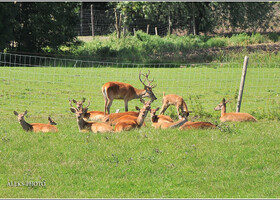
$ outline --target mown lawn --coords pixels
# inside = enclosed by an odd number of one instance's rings
[[[223,97],[234,98],[239,84],[241,73],[241,67],[227,66],[214,68],[202,67],[172,69],[168,68],[162,69],[152,68],[150,77],[155,79],[157,86],[154,91],[159,98],[151,107],[161,106],[162,92],[179,94],[184,97],[190,109],[195,112],[190,116],[195,121],[206,120],[220,125],[221,129],[180,131],[176,130],[153,130],[147,118],[147,126],[142,129],[128,132],[100,134],[78,132],[76,119],[69,109],[68,98],[80,99],[84,97],[92,99],[90,109],[103,110],[103,100],[100,89],[105,82],[112,80],[128,82],[139,88],[142,87],[138,79],[139,68],[115,68],[47,68],[1,67],[0,124],[0,197],[22,198],[27,197],[78,197],[82,198],[91,197],[128,197],[155,197],[224,198],[256,198],[279,198],[280,166],[279,156],[280,152],[280,125],[277,119],[279,98],[279,69],[262,70],[264,74],[257,70],[248,69],[248,73],[241,111],[252,113],[258,118],[258,123],[235,123],[219,124],[218,119],[220,113],[213,110]],[[14,115],[13,110],[20,112],[29,111],[25,121],[46,123],[50,114],[58,124],[59,133],[31,133],[23,131]],[[45,181],[46,187],[10,187],[8,182]],[[124,109],[123,101],[114,101],[112,111],[118,108]],[[134,110],[135,105],[141,105],[137,99],[129,102],[129,109]],[[228,111],[235,111],[235,101],[228,105]],[[274,110],[270,115],[264,115],[262,110]],[[167,114],[174,116],[175,110],[169,108]],[[276,115],[273,120],[268,120],[266,116]],[[275,102],[272,106],[268,102]]]

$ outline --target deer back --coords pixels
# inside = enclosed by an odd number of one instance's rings
[[[195,129],[213,128],[215,128],[217,127],[213,124],[209,122],[187,122],[178,129],[180,130]]]
[[[33,129],[32,128],[33,132],[57,132],[58,130],[55,126],[48,124],[37,123],[33,123],[31,124]]]
[[[224,115],[220,117],[220,121],[223,122],[240,122],[249,121],[256,122],[257,120],[251,115],[247,113],[225,113]]]

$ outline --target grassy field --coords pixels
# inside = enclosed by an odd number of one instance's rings
[[[151,78],[155,79],[157,86],[154,90],[158,98],[151,107],[161,106],[162,91],[182,95],[193,112],[191,118],[196,121],[205,120],[219,124],[222,129],[181,131],[175,130],[153,130],[147,118],[147,126],[135,131],[103,134],[80,133],[74,116],[69,109],[68,98],[80,99],[84,97],[92,99],[90,109],[103,110],[103,100],[100,89],[105,82],[114,80],[132,83],[135,87],[142,88],[138,78],[139,68],[73,68],[1,67],[0,78],[1,98],[0,127],[0,197],[43,197],[78,197],[82,198],[91,197],[143,197],[166,197],[213,198],[217,197],[230,198],[253,197],[268,198],[279,198],[280,168],[279,156],[280,151],[279,118],[279,84],[280,68],[248,69],[241,111],[253,114],[258,118],[258,123],[234,123],[220,124],[218,121],[220,113],[212,110],[224,97],[234,99],[239,85],[241,73],[240,65],[229,64],[213,67],[199,66],[188,68],[151,68]],[[29,111],[25,121],[46,123],[50,114],[58,124],[59,133],[32,133],[24,132],[13,114],[13,110],[20,112]],[[44,187],[38,186],[32,187],[28,186],[10,187],[9,182],[21,182],[40,181],[45,183]],[[124,102],[115,100],[111,109],[124,109]],[[134,110],[135,105],[142,106],[138,100],[129,101],[129,109]],[[235,111],[235,100],[228,107],[228,111]],[[167,113],[173,117],[176,111],[170,108]]]

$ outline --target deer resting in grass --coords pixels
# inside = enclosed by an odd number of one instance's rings
[[[204,129],[211,128],[215,128],[217,127],[213,124],[209,122],[186,122],[186,123],[182,125],[179,129],[180,130],[196,129]]]
[[[125,110],[127,113],[128,109],[128,101],[134,99],[147,97],[151,98],[152,101],[157,99],[152,90],[152,89],[156,87],[155,85],[151,85],[152,81],[149,80],[148,77],[150,73],[150,70],[148,74],[141,74],[141,70],[139,73],[139,78],[140,82],[144,85],[144,89],[138,89],[127,83],[117,82],[108,82],[103,85],[101,89],[105,102],[104,114],[108,113],[109,115],[110,113],[110,108],[112,104],[114,99],[123,99],[125,104]],[[141,79],[141,75],[144,75],[148,83],[148,85],[145,84]]]
[[[182,113],[183,118],[178,120],[179,121],[174,122],[169,116],[161,115],[157,115],[155,114],[156,112],[159,108],[155,109],[151,109],[151,118],[152,126],[157,129],[161,129],[174,128],[180,127],[188,121],[187,118],[187,114],[184,110]]]
[[[110,124],[111,125],[116,125],[117,121],[118,123],[119,118],[120,118],[125,115],[129,115],[131,116],[138,117],[139,113],[140,112],[129,111],[128,112],[114,113],[107,115],[102,121],[102,122],[106,122]],[[135,109],[140,110],[138,107]]]
[[[221,114],[220,121],[223,122],[240,122],[247,121],[256,122],[257,120],[251,115],[247,113],[226,113],[226,104],[230,101],[226,101],[224,97],[222,101],[216,108],[215,106],[214,110],[217,110],[215,111],[221,110]]]
[[[165,95],[164,91],[163,94],[163,103],[162,107],[160,111],[160,115],[163,115],[166,110],[170,105],[174,105],[176,108],[179,120],[180,119],[183,117],[180,114],[180,109],[182,113],[183,112],[186,112],[187,116],[189,115],[190,111],[189,111],[187,106],[185,102],[182,97],[174,94]]]
[[[115,127],[115,132],[128,131],[137,128],[141,128],[141,127],[144,123],[145,117],[146,119],[147,114],[150,110],[151,107],[150,106],[152,102],[152,100],[146,102],[142,99],[139,100],[145,105],[140,109],[138,117],[133,116],[129,115],[125,115],[118,119],[118,122]]]
[[[23,112],[25,113],[20,114],[15,111],[14,110],[14,114],[17,116],[18,120],[22,127],[25,131],[40,132],[56,132],[59,130],[53,125],[52,124],[56,123],[51,120],[50,117],[48,118],[50,122],[48,123],[50,124],[34,123],[29,124],[29,123],[25,121],[24,117],[27,113],[27,111]]]
[[[100,111],[87,111],[84,116],[84,120],[95,121],[102,121],[104,117],[104,112]],[[83,103],[85,102],[85,98],[83,98],[82,101],[76,101],[74,98],[71,102],[70,98],[69,101],[71,105],[71,107],[73,107],[71,103],[73,100],[73,103],[75,103],[78,110],[82,109],[83,107]],[[88,101],[88,105],[85,107],[89,107],[90,103],[90,101]]]
[[[86,113],[87,115],[88,107],[82,108],[78,110],[78,109],[72,106],[71,101],[70,104],[71,109],[70,107],[71,112],[75,113],[78,125],[79,131],[82,132],[87,131],[91,131],[95,133],[113,132],[113,128],[109,125],[105,123],[100,122],[96,122],[86,121],[84,120]]]

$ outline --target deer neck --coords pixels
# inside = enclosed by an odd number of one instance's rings
[[[22,128],[26,131],[32,131],[33,129],[32,125],[28,123],[23,119],[19,122],[21,124]]]
[[[138,127],[141,127],[142,126],[147,115],[147,111],[146,110],[144,115],[143,117],[140,113],[139,116],[137,117],[137,121]]]
[[[88,128],[89,124],[90,123],[88,123],[84,120],[83,120],[82,116],[80,119],[77,119],[78,127],[79,127],[79,131],[83,130]]]
[[[146,92],[146,90],[144,89],[139,89],[135,88],[135,96],[136,98],[140,98],[144,96]]]
[[[225,115],[226,113],[226,105],[224,105],[221,109],[221,117]]]

